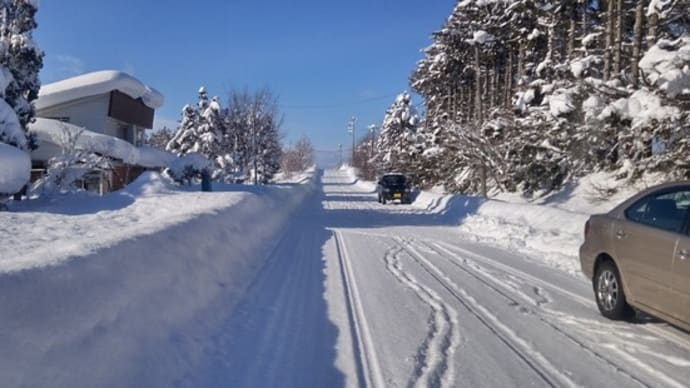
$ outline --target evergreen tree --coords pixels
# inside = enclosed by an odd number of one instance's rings
[[[412,102],[410,95],[406,91],[398,96],[393,104],[386,113],[381,128],[381,132],[377,142],[377,153],[375,157],[378,172],[394,171],[408,172],[412,170],[419,153],[417,133],[420,123],[420,118]]]
[[[203,87],[199,89],[197,106],[186,105],[183,109],[180,124],[175,134],[167,144],[166,149],[180,156],[193,153],[202,155],[212,162],[213,166],[210,172],[213,180],[226,180],[227,176],[231,174],[233,169],[232,146],[226,143],[225,113],[222,109],[218,98],[214,96],[209,103],[207,90]]]
[[[38,76],[43,64],[43,53],[33,40],[32,33],[37,26],[35,15],[37,11],[37,2],[32,0],[1,0],[0,5],[0,96],[14,111],[19,119],[20,131],[12,125],[0,125],[0,141],[27,150],[35,147],[34,141],[27,133],[27,126],[34,117],[34,110],[31,103],[37,98],[40,85]]]

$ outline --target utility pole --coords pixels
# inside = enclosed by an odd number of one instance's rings
[[[376,124],[372,124],[369,126],[370,136],[370,154],[369,156],[371,160],[373,158],[374,150],[375,137],[377,129],[378,129]]]
[[[338,144],[339,158],[339,167],[342,167],[343,161],[343,146],[342,144]]]
[[[253,165],[254,185],[258,185],[258,172],[257,157],[258,157],[256,137],[256,115],[255,113],[252,122],[252,141]]]
[[[350,120],[348,124],[348,132],[352,134],[352,148],[351,165],[354,166],[355,160],[356,137],[356,127],[357,119],[354,115]]]

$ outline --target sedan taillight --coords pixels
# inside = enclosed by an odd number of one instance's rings
[[[588,236],[590,231],[590,222],[591,221],[587,220],[584,227],[584,234],[585,240]]]

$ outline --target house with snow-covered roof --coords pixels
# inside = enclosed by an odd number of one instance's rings
[[[98,190],[102,192],[115,190],[127,184],[147,168],[162,168],[173,156],[169,154],[142,146],[145,131],[152,128],[156,109],[163,105],[164,98],[161,93],[128,74],[118,71],[99,71],[78,76],[42,86],[38,98],[34,103],[37,120],[29,126],[30,131],[37,135],[38,148],[32,152],[32,167],[37,171],[47,168],[48,161],[61,152],[60,141],[65,131],[81,133],[79,142],[81,146],[88,147],[98,154],[110,157],[114,161],[112,171],[100,171],[98,177]]]

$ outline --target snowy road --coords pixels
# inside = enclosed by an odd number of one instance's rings
[[[231,313],[221,331],[206,342],[203,365],[180,382],[180,386],[309,387],[364,386],[379,387],[532,386],[541,387],[600,386],[685,387],[690,379],[690,335],[651,319],[634,323],[616,323],[602,319],[596,309],[588,282],[520,255],[463,240],[457,228],[461,215],[432,214],[415,206],[377,204],[375,195],[340,171],[325,171],[320,189],[294,217],[245,297]]]

